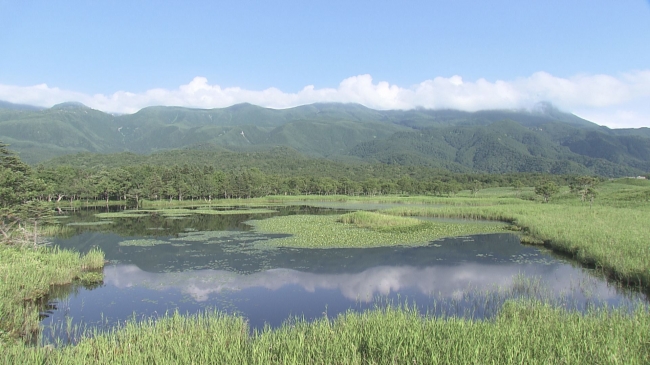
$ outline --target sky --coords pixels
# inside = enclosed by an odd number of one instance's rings
[[[47,107],[66,101],[78,101],[96,109],[113,113],[131,113],[150,105],[170,105],[203,108],[224,107],[243,102],[274,108],[284,108],[317,102],[354,102],[376,109],[447,108],[466,110],[530,108],[540,101],[549,101],[562,109],[608,127],[650,127],[650,0],[531,0],[325,1],[128,1],[112,0],[24,1],[0,0],[0,100]]]

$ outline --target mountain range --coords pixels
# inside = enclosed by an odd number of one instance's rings
[[[471,112],[452,110],[374,110],[358,104],[320,103],[279,110],[244,104],[215,109],[197,109],[177,107],[147,107],[133,114],[114,115],[95,110],[78,103],[65,103],[46,108],[0,102],[0,141],[7,143],[28,163],[39,164],[59,156],[58,161],[74,161],[74,155],[81,153],[110,154],[129,152],[137,154],[176,153],[170,150],[193,150],[242,153],[267,151],[279,146],[291,148],[308,157],[347,162],[366,162],[434,167],[459,172],[538,172],[616,176],[629,176],[650,172],[650,129],[610,129],[562,111],[547,103],[541,103],[531,110],[490,110]]]

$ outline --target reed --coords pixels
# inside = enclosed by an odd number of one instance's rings
[[[337,220],[337,222],[354,225],[359,228],[382,229],[388,229],[398,227],[412,227],[424,224],[424,221],[413,218],[408,218],[365,211],[358,211],[342,215]]]
[[[310,323],[301,319],[289,320],[279,329],[268,328],[251,334],[244,318],[215,312],[184,316],[176,313],[157,320],[131,321],[119,328],[84,338],[75,346],[49,347],[29,347],[19,344],[6,345],[0,357],[7,364],[43,363],[54,364],[149,364],[153,363],[236,364],[394,364],[580,364],[609,363],[646,364],[650,359],[650,347],[647,343],[647,330],[650,326],[650,317],[646,309],[640,307],[631,313],[619,310],[595,309],[583,314],[556,308],[540,302],[515,300],[506,303],[497,316],[489,320],[469,320],[456,317],[421,316],[415,309],[404,306],[390,306],[361,313],[349,312],[331,319],[325,316]]]

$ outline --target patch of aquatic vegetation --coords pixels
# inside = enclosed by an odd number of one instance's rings
[[[139,218],[145,216],[146,212],[140,212],[140,213],[124,211],[125,212],[109,212],[99,213],[95,214],[96,217],[101,218]]]
[[[234,209],[224,210],[202,209],[198,209],[194,210],[187,210],[187,213],[195,214],[214,215],[236,215],[257,214],[266,214],[277,213],[277,210],[265,209]]]
[[[418,221],[418,225],[404,226],[398,226],[378,229],[360,228],[352,224],[339,223],[341,216],[294,215],[290,216],[273,217],[263,220],[252,220],[247,222],[255,227],[258,232],[276,234],[290,234],[291,236],[283,238],[276,238],[265,241],[259,245],[278,247],[331,248],[362,247],[373,247],[403,245],[424,245],[433,240],[444,237],[463,236],[475,234],[498,233],[505,232],[504,225],[499,224],[491,225],[471,223],[450,223],[424,222]]]
[[[166,212],[168,213],[163,213],[162,216],[168,218],[181,218],[188,217],[192,215],[191,213],[179,212]]]
[[[218,239],[226,237],[230,237],[234,235],[237,231],[193,231],[195,232],[180,233],[178,237],[169,239],[172,241],[195,242],[199,242],[208,241],[212,239]]]
[[[532,264],[551,265],[555,263],[555,261],[551,259],[542,256],[536,253],[529,253],[531,254],[526,254],[514,255],[511,257],[511,261],[520,264]]]
[[[263,214],[276,213],[276,210],[264,209],[228,209],[224,210],[208,209],[188,209],[179,208],[175,209],[146,210],[144,212],[155,214],[159,214],[166,217],[181,216],[188,216],[193,214],[214,215],[228,215],[251,214]]]
[[[193,232],[180,233],[178,237],[169,239],[172,241],[189,242],[201,242],[205,244],[216,244],[235,241],[252,242],[258,241],[266,239],[266,236],[261,235],[258,233],[250,231],[191,231]]]
[[[106,220],[102,221],[90,222],[74,222],[66,224],[66,226],[96,226],[103,225],[112,224],[115,222],[111,221]]]
[[[135,239],[133,240],[127,240],[123,241],[118,244],[120,246],[133,246],[146,247],[159,245],[166,244],[170,244],[170,242],[161,240],[153,239]]]
[[[210,215],[235,215],[258,214],[266,214],[277,213],[276,210],[256,208],[219,210],[213,209],[190,209],[179,208],[175,209],[142,210],[134,210],[118,212],[108,212],[95,214],[96,217],[103,218],[139,218],[151,214],[160,215],[164,217],[174,219],[176,218],[181,219],[195,214]]]

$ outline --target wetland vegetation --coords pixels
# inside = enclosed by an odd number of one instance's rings
[[[76,252],[46,247],[23,247],[15,245],[9,245],[2,243],[0,249],[0,339],[4,340],[17,337],[27,337],[38,333],[40,319],[39,312],[40,300],[45,299],[53,286],[60,286],[77,282],[102,282],[101,269],[104,265],[104,254],[98,250],[93,250],[83,255]]]
[[[405,219],[401,217],[392,217],[384,214],[364,212],[356,212],[338,216],[334,215],[317,216],[313,215],[299,215],[276,217],[260,220],[249,221],[260,233],[289,234],[289,237],[278,238],[265,241],[264,245],[282,247],[331,248],[371,247],[405,245],[424,245],[433,240],[445,237],[504,232],[502,224],[487,225],[470,222],[463,223],[428,222],[415,219]]]
[[[158,320],[132,321],[117,329],[84,339],[76,345],[54,350],[47,348],[25,348],[19,345],[7,345],[2,353],[4,363],[82,363],[111,364],[118,363],[141,364],[164,363],[275,364],[374,364],[397,363],[434,364],[487,363],[510,364],[565,364],[606,363],[645,364],[650,360],[650,348],[647,343],[647,329],[650,325],[650,316],[643,310],[626,313],[614,310],[596,310],[583,314],[569,312],[536,302],[513,301],[506,304],[495,319],[487,321],[475,321],[452,317],[423,317],[416,311],[401,306],[358,313],[350,313],[333,318],[326,317],[310,322],[294,320],[275,330],[267,329],[250,335],[245,318],[213,312],[184,316],[177,313]]]
[[[585,193],[570,184],[572,177],[551,177],[561,188],[551,196],[537,195],[529,174],[521,178],[528,183],[513,184],[515,178],[493,184],[468,179],[446,192],[425,184],[401,190],[399,181],[386,185],[377,180],[341,195],[267,195],[271,190],[245,189],[227,196],[252,197],[248,199],[209,200],[200,192],[189,199],[164,199],[142,200],[147,194],[133,190],[97,191],[83,193],[110,200],[138,195],[132,210],[87,211],[73,219],[50,219],[57,195],[52,189],[45,195],[43,182],[26,166],[5,156],[0,172],[2,187],[2,243],[0,247],[0,344],[4,363],[163,363],[167,362],[278,363],[596,363],[649,363],[650,351],[646,334],[650,319],[646,302],[618,309],[603,305],[585,306],[584,310],[566,309],[548,300],[512,297],[501,304],[493,317],[477,318],[426,313],[401,303],[358,312],[342,310],[341,314],[287,320],[282,326],[252,330],[250,321],[242,314],[210,310],[133,320],[104,330],[91,329],[71,344],[38,347],[43,309],[58,286],[73,284],[97,285],[107,278],[102,272],[106,259],[116,261],[104,270],[115,281],[142,278],[159,286],[186,279],[181,275],[165,276],[172,262],[179,271],[189,271],[183,260],[193,259],[192,269],[201,268],[206,275],[221,275],[218,283],[208,281],[213,277],[191,277],[186,280],[195,286],[197,298],[229,288],[245,292],[252,282],[280,279],[309,291],[323,283],[347,283],[377,272],[374,266],[363,267],[364,252],[404,263],[391,273],[415,265],[409,277],[442,275],[426,266],[418,267],[417,257],[428,260],[420,249],[452,250],[433,241],[446,237],[509,232],[567,255],[605,275],[611,283],[623,283],[638,293],[647,293],[650,282],[650,249],[647,238],[647,224],[650,220],[650,183],[631,179],[600,181],[597,197],[584,201]],[[325,272],[330,262],[354,263],[357,271],[323,277],[300,271],[310,264]],[[35,239],[45,233],[65,239],[89,235],[87,242],[63,250]],[[276,275],[260,278],[255,276],[239,277],[216,259],[201,261],[207,253],[231,257],[239,266],[238,275],[261,272]],[[136,257],[167,262],[165,268],[153,265],[144,270],[120,265],[119,258]],[[313,262],[300,261],[299,250],[320,250]],[[491,252],[474,254],[481,264],[496,261]],[[285,260],[294,262],[291,269],[278,270],[272,261]],[[388,192],[402,193],[425,192],[424,196],[384,195]],[[75,193],[71,207],[78,208],[80,194]],[[250,268],[249,257],[255,257],[259,266]],[[454,242],[453,249],[461,251],[463,240]],[[100,237],[120,237],[102,244]],[[488,266],[471,267],[479,274]],[[356,205],[364,208],[344,211]],[[338,188],[321,192],[339,192]]]

